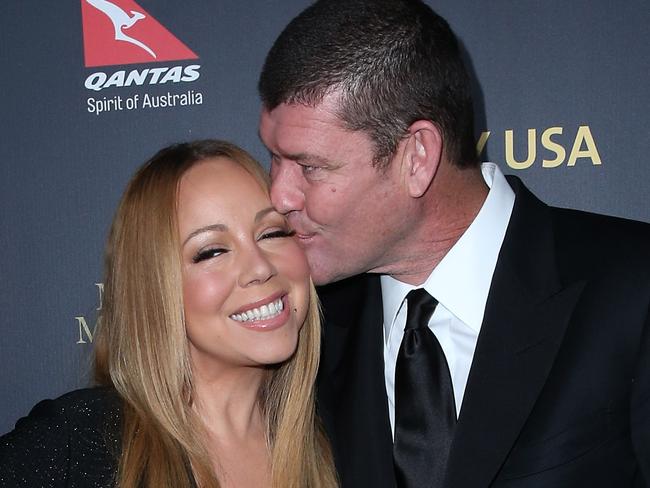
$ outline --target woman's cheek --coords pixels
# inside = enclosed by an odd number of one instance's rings
[[[203,315],[217,312],[221,310],[229,294],[227,283],[222,279],[212,273],[193,273],[185,277],[183,287],[184,305],[186,317]]]

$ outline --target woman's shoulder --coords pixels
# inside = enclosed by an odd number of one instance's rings
[[[83,423],[97,420],[97,416],[109,415],[114,413],[119,415],[120,403],[119,395],[113,388],[105,387],[95,387],[76,390],[66,393],[55,399],[46,399],[35,405],[28,416],[19,420],[17,426],[23,422],[38,419],[47,419],[66,418],[77,423]]]
[[[44,400],[35,405],[27,416],[18,420],[15,429],[7,435],[26,435],[32,430],[42,436],[49,433],[54,436],[59,437],[66,431],[72,436],[78,436],[89,432],[113,430],[110,426],[120,422],[121,412],[121,402],[118,394],[114,389],[106,387],[96,387],[77,390],[69,392],[55,399]],[[119,430],[119,425],[114,426]],[[2,436],[3,440],[8,436]]]
[[[67,393],[58,398],[39,402],[27,416],[17,421],[15,429],[0,438],[0,486],[37,486],[46,479],[53,480],[42,486],[75,486],[74,479],[85,475],[98,481],[112,479],[118,454],[121,425],[121,401],[114,389],[101,387],[78,390]]]

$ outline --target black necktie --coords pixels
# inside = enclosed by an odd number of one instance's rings
[[[456,412],[451,378],[443,351],[437,339],[427,325],[438,302],[423,289],[416,289],[407,294],[407,321],[396,364],[395,381],[395,421],[394,458],[396,479],[399,488],[425,488],[442,486],[451,442],[456,421]]]

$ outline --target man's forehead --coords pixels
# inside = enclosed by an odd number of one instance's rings
[[[307,122],[317,122],[332,124],[342,124],[334,107],[330,104],[319,103],[318,105],[312,106],[296,103],[283,103],[271,110],[267,110],[263,111],[264,118],[273,123],[302,125]]]
[[[342,121],[339,117],[341,104],[341,95],[337,92],[332,92],[327,94],[319,100],[313,102],[293,101],[284,102],[269,110],[267,107],[263,107],[262,114],[266,113],[273,119],[296,116],[327,120],[331,122],[336,121],[342,125]]]
[[[326,139],[337,133],[349,132],[343,125],[342,121],[327,107],[322,106],[310,107],[299,104],[282,104],[272,110],[262,109],[258,134],[263,142],[269,149],[281,149],[289,152],[302,150],[295,146],[304,147],[305,139],[315,144],[319,140]]]

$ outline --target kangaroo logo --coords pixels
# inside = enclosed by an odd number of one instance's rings
[[[113,25],[115,33],[115,40],[125,41],[135,45],[141,48],[150,54],[154,59],[157,55],[146,45],[140,41],[129,36],[124,33],[122,29],[127,29],[131,27],[137,22],[146,17],[143,13],[132,10],[130,12],[133,16],[129,16],[123,9],[107,0],[85,0],[91,5],[99,10],[109,17]]]
[[[138,63],[147,63],[186,59],[196,59],[198,56],[163,26],[134,0],[81,0],[85,63],[86,67]]]

